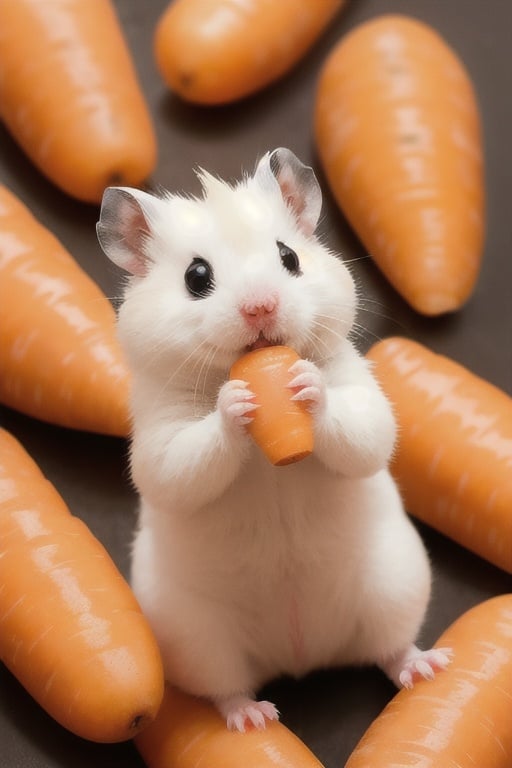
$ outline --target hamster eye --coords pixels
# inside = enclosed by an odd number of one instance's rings
[[[195,257],[187,268],[184,277],[186,286],[189,293],[196,298],[204,298],[213,291],[214,287],[213,271],[211,265],[204,259],[199,257]]]
[[[279,256],[284,267],[292,274],[297,276],[302,274],[300,267],[299,259],[295,251],[285,244],[277,240],[277,244],[279,251]]]

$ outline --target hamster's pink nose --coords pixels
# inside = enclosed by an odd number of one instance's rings
[[[275,295],[271,295],[260,301],[254,300],[244,302],[240,307],[240,312],[245,320],[250,325],[259,325],[273,319],[276,313],[278,306],[278,297]]]

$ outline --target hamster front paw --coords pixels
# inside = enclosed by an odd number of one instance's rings
[[[288,371],[294,377],[287,386],[296,392],[291,399],[297,401],[305,401],[312,412],[318,411],[325,406],[326,398],[326,389],[324,380],[320,371],[316,365],[310,361],[302,359],[293,364]]]
[[[254,402],[255,396],[248,387],[247,382],[235,379],[227,382],[222,386],[219,392],[217,402],[217,406],[223,421],[228,428],[246,432],[245,428],[252,420],[251,412],[260,406]]]

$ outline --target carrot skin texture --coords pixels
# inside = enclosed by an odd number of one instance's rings
[[[6,188],[0,185],[0,370],[0,402],[42,420],[68,427],[124,437],[129,433],[128,399],[129,395],[129,373],[116,337],[114,309],[100,289],[86,274],[49,230],[37,221],[26,207]]]
[[[320,159],[336,201],[375,262],[404,299],[421,314],[437,315],[459,309],[472,294],[479,274],[484,244],[485,215],[482,136],[479,111],[471,79],[458,57],[435,31],[419,20],[398,15],[382,16],[362,24],[342,39],[327,58],[320,75],[315,106],[315,140]]]
[[[265,87],[291,70],[320,36],[339,9],[344,5],[344,0],[302,0],[299,4],[294,0],[260,0],[254,3],[234,3],[229,0],[174,0],[163,13],[157,26],[154,43],[155,58],[161,75],[168,86],[186,100],[205,105],[228,103],[247,96]]]
[[[366,357],[373,362],[375,373],[384,391],[394,405],[399,429],[399,444],[391,465],[391,470],[401,489],[407,509],[413,515],[507,572],[512,572],[512,397],[448,358],[434,353],[417,342],[398,337],[392,337],[379,342],[370,349]]]
[[[81,520],[71,515],[64,501],[21,445],[10,433],[2,429],[0,433],[0,659],[48,714],[76,735],[98,742],[115,742],[131,738],[155,717],[163,696],[163,669],[157,644],[130,588],[101,544]]]
[[[269,722],[264,730],[250,730],[245,733],[228,731],[225,720],[211,703],[195,698],[176,689],[166,685],[163,703],[156,720],[135,738],[135,745],[149,768],[242,768],[322,768],[321,764],[301,741],[283,725],[277,721]]]
[[[370,726],[346,763],[345,768],[390,768],[406,766],[445,768],[452,766],[459,768],[509,768],[512,760],[512,731],[510,724],[512,689],[512,594],[505,594],[483,602],[466,612],[445,631],[436,646],[453,648],[454,655],[451,665],[432,680],[419,680],[411,690],[402,689]]]
[[[43,174],[69,195],[86,202],[99,203],[105,188],[110,185],[139,185],[150,175],[156,164],[157,149],[153,125],[124,37],[110,0],[15,0],[0,0],[0,117],[21,147]]]
[[[312,419],[305,403],[291,400],[293,393],[287,386],[293,376],[288,372],[293,363],[301,359],[294,350],[284,346],[270,346],[249,352],[237,360],[231,368],[230,378],[247,381],[250,389],[256,396],[256,402],[260,407],[252,413],[253,420],[248,424],[248,431],[273,465],[282,466],[302,460],[312,453],[314,441]]]

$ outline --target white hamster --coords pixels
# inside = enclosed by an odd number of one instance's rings
[[[186,691],[213,700],[233,730],[262,726],[279,715],[272,703],[257,701],[254,693],[270,679],[336,665],[377,663],[397,684],[411,686],[416,675],[430,677],[449,662],[448,651],[421,651],[413,644],[426,612],[430,589],[430,566],[423,544],[405,512],[387,467],[396,439],[392,410],[368,367],[349,339],[358,303],[353,280],[344,263],[314,236],[321,209],[321,191],[312,169],[303,165],[290,150],[280,148],[263,156],[252,175],[231,186],[201,170],[202,198],[166,194],[159,198],[136,189],[110,188],[105,191],[97,232],[101,246],[113,262],[131,274],[119,312],[118,332],[133,374],[131,472],[140,497],[140,520],[133,548],[131,584],[160,644],[167,679]],[[274,468],[250,439],[246,427],[256,403],[245,382],[227,380],[231,364],[250,348],[282,343],[295,349],[302,358],[293,368],[292,396],[306,400],[314,418],[315,452],[301,463]]]

